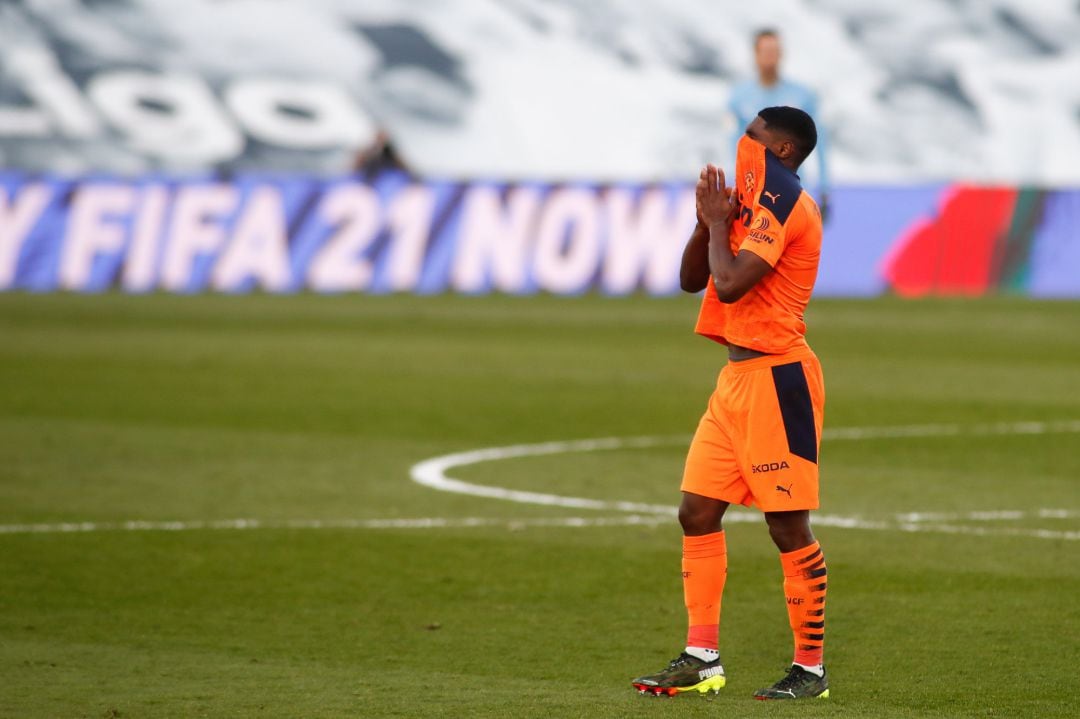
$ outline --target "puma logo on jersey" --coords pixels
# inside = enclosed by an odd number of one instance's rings
[[[763,191],[763,195],[765,196],[774,204],[781,195],[780,193],[773,194],[767,191]]]
[[[787,494],[789,498],[792,498],[791,491],[791,485],[784,487],[778,484],[775,488],[777,492],[782,492]]]

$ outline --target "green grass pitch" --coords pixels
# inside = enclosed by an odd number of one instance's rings
[[[511,458],[457,467],[450,476],[474,484],[593,499],[676,505],[683,452],[725,357],[722,348],[691,334],[697,299],[602,298],[27,295],[0,296],[0,717],[944,717],[1067,717],[1080,705],[1080,435],[1069,421],[1080,420],[1080,304],[1001,298],[972,301],[813,301],[808,318],[811,342],[823,362],[827,388],[826,426],[832,429],[943,425],[928,436],[826,439],[822,449],[823,513],[844,520],[817,527],[830,567],[827,646],[832,698],[797,705],[754,702],[751,692],[781,676],[791,651],[776,554],[758,518],[729,524],[730,569],[720,631],[729,686],[713,701],[638,697],[628,679],[660,667],[680,650],[685,631],[679,571],[680,533],[673,516],[637,525],[563,526],[566,518],[619,519],[620,511],[544,506],[434,491],[410,481],[410,468],[423,459],[480,448],[597,437],[677,436],[658,446]],[[27,531],[27,525],[92,522],[96,532]],[[193,528],[193,522],[259,519],[261,528]],[[403,528],[366,521],[428,518],[451,526]],[[130,520],[179,523],[175,529],[122,530]],[[994,434],[971,429],[1024,421],[1045,423]],[[288,526],[292,520],[355,521],[353,527]],[[899,514],[943,513],[905,525]]]

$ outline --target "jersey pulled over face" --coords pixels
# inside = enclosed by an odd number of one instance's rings
[[[734,180],[738,198],[738,214],[728,235],[732,252],[749,251],[765,260],[773,269],[735,303],[727,304],[720,302],[711,278],[705,292],[695,330],[699,334],[725,344],[732,344],[771,354],[783,353],[806,344],[804,315],[817,275],[822,237],[822,223],[819,209],[810,195],[803,190],[798,176],[763,145],[744,135],[739,142]]]

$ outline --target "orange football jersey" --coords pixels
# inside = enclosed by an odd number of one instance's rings
[[[729,233],[732,252],[749,251],[764,259],[773,269],[736,302],[727,305],[719,300],[711,278],[705,291],[695,330],[699,334],[725,344],[733,344],[771,354],[779,354],[806,345],[804,315],[817,275],[822,237],[822,222],[819,208],[811,196],[803,190],[798,176],[761,144],[744,135],[739,143],[734,181],[737,189],[739,212]]]

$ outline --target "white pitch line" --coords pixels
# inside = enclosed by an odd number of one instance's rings
[[[472,484],[449,477],[446,472],[457,467],[509,458],[686,444],[688,435],[589,439],[487,448],[430,458],[411,467],[409,476],[419,484],[442,491],[541,505],[631,513],[614,517],[566,517],[521,519],[479,518],[425,518],[294,520],[233,519],[182,521],[67,522],[0,525],[0,535],[13,534],[113,532],[165,532],[207,530],[303,529],[419,529],[497,527],[520,529],[531,527],[587,527],[667,524],[677,508],[667,505],[580,498]],[[959,513],[917,512],[897,515],[894,521],[877,521],[845,516],[817,514],[813,522],[818,526],[857,529],[980,535],[1004,535],[1080,541],[1080,531],[943,524],[956,521],[1014,521],[1032,516],[1042,519],[1068,519],[1080,516],[1077,510],[1052,508],[1027,511],[1008,510]],[[1013,434],[1043,434],[1059,432],[1080,432],[1080,420],[1002,423],[966,426],[945,424],[827,429],[822,438],[831,441],[924,437],[987,436]],[[733,508],[724,519],[730,523],[762,522],[761,514]]]
[[[0,534],[59,534],[105,532],[181,532],[203,530],[312,529],[430,529],[492,527],[503,527],[509,529],[522,529],[532,527],[585,527],[654,525],[670,523],[670,518],[655,514],[639,515],[628,514],[612,517],[565,517],[525,519],[521,518],[488,518],[484,517],[444,518],[433,517],[419,518],[301,520],[232,519],[205,521],[159,521],[137,520],[118,522],[83,522],[16,524],[0,525]]]
[[[102,532],[183,532],[203,530],[233,531],[287,529],[319,530],[324,529],[445,529],[490,527],[503,528],[511,531],[546,527],[579,528],[627,526],[654,526],[671,524],[670,516],[659,514],[627,514],[613,517],[493,518],[480,517],[450,518],[333,519],[329,520],[274,520],[242,519],[179,521],[134,520],[122,522],[83,522],[16,524],[0,525],[0,535],[97,533]],[[815,526],[881,531],[892,530],[985,536],[1017,536],[1080,541],[1080,531],[1067,531],[1005,527],[987,527],[922,523],[904,520],[912,515],[900,515],[898,522],[876,521],[836,515],[817,515],[814,520]],[[725,516],[726,523],[751,523],[764,521],[759,513],[735,510]],[[1061,517],[1059,510],[1038,510],[1032,513],[1042,517]],[[924,520],[930,514],[924,514],[919,517]],[[960,515],[949,515],[961,519]]]
[[[15,524],[0,525],[0,534],[64,534],[102,532],[179,532],[201,530],[310,529],[424,529],[490,527],[524,528],[533,527],[586,527],[671,524],[669,513],[651,513],[628,514],[611,517],[497,518],[481,517],[451,518],[428,517],[424,518],[295,520],[263,520],[248,518],[215,520],[169,521],[134,520],[119,522],[74,522]],[[821,515],[815,520],[817,525],[846,528],[885,529],[887,524],[834,515]],[[752,523],[764,521],[760,514],[747,511],[734,510],[724,518],[730,523]]]
[[[409,469],[412,480],[423,486],[440,491],[521,503],[581,509],[674,515],[678,509],[671,505],[602,500],[504,488],[467,482],[449,476],[447,472],[453,469],[485,462],[525,457],[570,453],[653,447],[688,443],[688,435],[671,436],[613,437],[492,447],[438,456],[415,464]],[[852,441],[876,439],[1019,435],[1080,432],[1080,420],[1001,422],[974,425],[938,424],[825,429],[823,441]],[[966,513],[968,514],[914,513],[897,516],[897,523],[892,523],[829,515],[814,515],[815,525],[875,530],[900,529],[907,531],[937,531],[949,533],[986,534],[990,530],[967,531],[968,528],[926,523],[965,519],[971,521],[1013,520],[1028,516],[1025,512],[1013,510]],[[1076,532],[1009,528],[999,533],[1046,538],[1075,539]],[[1039,518],[1066,518],[1077,514],[1070,510],[1037,509]],[[725,516],[725,521],[755,521],[759,515],[735,510]]]
[[[1031,516],[1043,519],[1068,519],[1080,517],[1080,512],[1066,509],[1040,509],[1029,511],[1014,510],[976,511],[960,513],[954,512],[921,512],[901,513],[896,516],[897,521],[913,524],[923,522],[968,521],[1008,521],[1024,519]]]
[[[630,502],[600,500],[510,489],[466,482],[446,475],[449,470],[490,461],[556,454],[667,446],[689,442],[688,436],[644,436],[625,438],[612,437],[593,439],[560,441],[486,448],[439,456],[419,462],[410,468],[410,477],[417,483],[435,490],[522,503],[583,509],[673,514],[677,510],[673,506]],[[826,429],[822,440],[833,441],[879,439],[910,437],[979,436],[1013,434],[1035,434],[1080,432],[1080,420],[1054,422],[1030,422],[1000,423],[966,426],[944,424]]]
[[[910,438],[941,438],[963,436],[1037,435],[1057,433],[1080,433],[1080,420],[1042,421],[988,423],[975,425],[936,424],[897,426],[838,428],[826,428],[822,436],[823,440],[853,440]]]
[[[912,523],[901,523],[896,528],[906,532],[914,532],[956,534],[980,536],[1012,536],[1075,541],[1080,540],[1080,531],[1038,529],[1013,527],[934,524]]]
[[[523,457],[632,448],[643,448],[670,445],[677,442],[686,442],[686,437],[641,437],[621,438],[615,437],[486,448],[435,457],[416,464],[410,468],[410,476],[417,483],[439,491],[531,504],[581,509],[654,513],[672,515],[676,513],[676,509],[669,505],[650,504],[620,501],[611,501],[565,496],[474,484],[449,477],[446,473],[449,469],[491,461]]]

